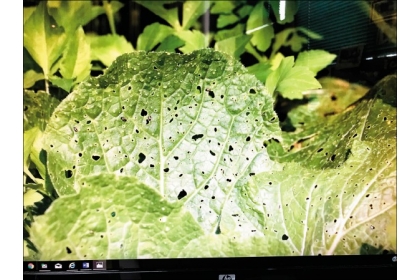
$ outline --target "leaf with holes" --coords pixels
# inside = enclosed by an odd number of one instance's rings
[[[303,162],[307,165],[317,169],[336,167],[343,163],[351,154],[352,142],[356,140],[367,141],[374,141],[376,150],[380,153],[389,147],[396,149],[396,76],[392,75],[383,79],[368,92],[364,97],[341,113],[329,116],[319,116],[317,111],[316,104],[309,103],[305,105],[307,109],[298,108],[290,112],[290,117],[288,125],[297,128],[292,132],[282,134],[284,142],[280,144],[272,141],[268,147],[269,152],[273,159],[282,163],[290,161]],[[308,121],[306,126],[308,115],[318,119],[318,121]],[[314,110],[309,110],[312,105]]]
[[[113,192],[112,180],[99,175],[126,176],[136,178],[138,185],[144,184],[168,203],[176,203],[190,213],[198,227],[207,234],[213,234],[223,228],[223,235],[235,230],[227,225],[228,217],[241,212],[238,202],[233,199],[237,188],[245,183],[252,174],[270,170],[274,162],[270,161],[263,144],[266,139],[281,137],[278,121],[272,107],[273,100],[262,84],[237,61],[224,54],[209,49],[194,52],[188,55],[137,52],[120,56],[103,75],[83,82],[56,109],[48,126],[45,139],[45,148],[48,154],[48,170],[52,181],[61,197],[51,209],[49,216],[68,205],[60,200],[83,201],[83,205],[90,205],[89,196],[85,192],[85,177],[97,174],[98,184],[109,185],[110,193],[103,200],[115,200],[120,195]],[[81,214],[67,219],[65,223],[76,223]],[[138,236],[137,242],[145,242],[150,236]],[[38,246],[42,252],[44,243],[38,241]],[[102,243],[105,249],[112,244]],[[40,219],[41,224],[48,221]]]

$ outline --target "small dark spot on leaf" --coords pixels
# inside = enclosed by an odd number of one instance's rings
[[[249,176],[254,176],[256,174],[254,173],[249,173]]]
[[[165,172],[169,172],[169,168],[165,168],[164,171]]]
[[[177,160],[180,158],[178,156],[174,156],[174,159]]]
[[[334,153],[331,157],[331,161],[334,161],[336,157],[336,155]]]
[[[226,181],[231,182],[231,179],[226,179]]]
[[[116,216],[116,212],[111,212],[111,216],[114,217]]]
[[[146,156],[142,153],[140,153],[139,156],[139,160],[138,161],[140,165],[146,158]]]
[[[128,120],[123,116],[122,115],[121,119],[124,123],[125,122]]]
[[[331,99],[332,101],[336,101],[337,99],[337,97],[333,95],[332,94]]]
[[[206,89],[206,91],[208,91],[209,96],[212,98],[216,97],[215,96],[214,92],[210,90]]]
[[[96,155],[92,155],[92,159],[95,161],[98,161],[100,158],[100,156]]]
[[[78,132],[78,128],[74,127],[73,128],[74,132]]]
[[[213,199],[215,199],[215,196],[210,197]]]
[[[251,88],[249,91],[250,94],[255,94],[256,93],[255,89]]]
[[[201,94],[201,86],[197,86],[197,91],[198,89]]]
[[[154,168],[154,164],[150,164],[150,167],[153,168]]]
[[[77,154],[80,156],[78,157],[82,157],[82,153]]]
[[[366,197],[367,198],[371,195],[369,194],[367,194]]]
[[[68,247],[66,247],[66,250],[68,254],[71,254],[72,252],[70,248]]]
[[[213,156],[215,156],[215,153],[214,152],[210,150],[210,154]]]
[[[383,120],[386,121],[387,119],[387,117],[384,117]]]
[[[123,173],[123,168],[121,168],[120,171],[120,173]]]
[[[73,174],[72,170],[65,170],[64,174],[65,172],[65,176],[67,179],[72,177]]]
[[[282,240],[284,241],[288,240],[289,237],[285,234],[282,235]]]
[[[230,144],[229,146],[229,151],[232,151],[233,149],[233,148]]]
[[[250,141],[251,139],[251,137],[249,135],[246,139],[246,141]]]
[[[196,141],[198,139],[202,138],[203,136],[203,134],[196,134],[192,136],[192,139]]]
[[[146,116],[148,114],[146,110],[142,109],[141,114],[141,116]]]
[[[188,193],[184,190],[180,191],[180,193],[178,195],[178,200],[179,200],[186,196],[187,194]]]
[[[206,185],[205,184],[204,189],[208,189],[209,187],[210,186]]]
[[[321,148],[316,152],[320,153],[319,152],[323,151],[323,148]]]

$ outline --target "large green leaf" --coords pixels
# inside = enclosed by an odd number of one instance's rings
[[[186,30],[184,31],[180,31],[176,33],[177,36],[182,39],[185,43],[185,45],[180,48],[179,49],[185,54],[193,52],[193,51],[203,49],[207,47],[209,43],[209,38],[204,34],[200,31],[196,30]]]
[[[50,74],[50,70],[59,57],[61,56],[65,46],[66,40],[66,36],[62,27],[58,26],[54,19],[48,14],[46,3],[47,2],[41,1],[36,10],[32,12],[28,19],[25,21],[23,33],[24,46],[34,60],[42,69],[46,77]]]

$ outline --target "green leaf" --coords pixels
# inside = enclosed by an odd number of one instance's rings
[[[267,77],[266,86],[268,90],[270,93],[274,93],[276,89],[279,82],[284,79],[286,75],[292,68],[294,64],[294,58],[293,56],[289,56],[287,57],[282,59],[279,67],[274,71]]]
[[[313,73],[308,68],[300,66],[295,66],[291,69],[290,69],[282,80],[280,80],[276,88],[281,94],[284,98],[293,99],[302,99],[302,92],[306,90],[317,89],[322,87],[320,83],[316,80]]]
[[[375,152],[375,147],[380,141],[369,142],[357,140],[351,143],[351,154],[347,161],[340,166],[333,169],[314,169],[306,167],[306,162],[286,164],[279,173],[271,172],[258,174],[252,183],[254,192],[247,193],[258,203],[253,208],[260,207],[265,227],[269,230],[276,229],[280,234],[285,234],[290,245],[298,255],[359,255],[363,244],[380,245],[389,250],[396,250],[388,236],[387,228],[395,218],[396,200],[396,147],[395,142],[388,148]],[[342,140],[339,144],[344,144],[348,140]]]
[[[185,43],[182,39],[174,35],[168,35],[170,36],[166,37],[158,47],[156,50],[156,51],[160,51],[175,52],[176,49],[186,44]]]
[[[307,51],[304,51],[299,53],[295,63],[295,67],[297,66],[301,66],[306,67],[316,75],[318,72],[328,66],[336,57],[336,55],[323,50],[311,50]]]
[[[255,75],[258,80],[264,83],[269,75],[272,71],[270,68],[271,68],[271,64],[268,62],[261,62],[248,67],[247,66],[248,72],[254,75]]]
[[[74,84],[74,80],[72,79],[61,78],[56,76],[49,77],[52,84],[64,90],[68,93],[70,92]]]
[[[51,16],[55,19],[59,26],[64,27],[65,31],[70,34],[76,31],[80,27],[84,26],[92,20],[100,15],[105,13],[103,6],[93,5],[91,1],[48,1],[48,10]]]
[[[48,154],[48,168],[52,181],[60,195],[73,194],[81,188],[80,179],[88,174],[99,173],[108,173],[137,176],[172,202],[176,200],[183,188],[189,195],[190,203],[196,203],[201,194],[210,199],[213,191],[208,192],[203,188],[207,184],[214,184],[214,188],[232,188],[237,179],[233,174],[248,176],[248,172],[241,169],[246,167],[251,173],[264,167],[257,158],[263,160],[264,156],[263,140],[272,137],[279,138],[280,131],[276,122],[276,115],[272,108],[272,100],[261,83],[234,59],[206,48],[188,55],[142,52],[123,55],[101,76],[84,82],[57,108],[50,123],[44,144]],[[222,172],[217,167],[229,161],[231,169],[224,169],[225,176],[211,177]],[[182,164],[176,162],[185,155],[192,159]],[[215,139],[211,142],[200,140],[201,134]],[[217,222],[211,218],[211,227]],[[117,97],[112,90],[119,91]],[[90,131],[96,131],[94,138]],[[202,157],[209,159],[202,163]],[[142,140],[142,145],[135,144]]]
[[[23,99],[24,131],[28,130],[34,127],[38,127],[42,131],[44,131],[47,124],[52,113],[59,103],[59,100],[44,91],[40,91],[36,92],[29,90],[23,90]]]
[[[236,58],[237,60],[245,51],[245,47],[251,39],[252,36],[248,35],[240,35],[242,36],[233,37],[216,42],[215,47],[216,50],[223,52],[232,56]]]
[[[295,32],[295,28],[287,28],[283,30],[275,35],[274,40],[272,47],[272,55],[270,56],[274,56],[277,52],[283,45],[286,46],[287,42],[287,40],[291,34]]]
[[[257,47],[258,50],[265,52],[271,45],[271,41],[274,36],[274,29],[271,22],[269,18],[269,14],[267,10],[264,5],[264,2],[259,2],[254,8],[251,13],[247,22],[246,27],[247,34],[252,34],[253,36],[251,40],[252,45]]]
[[[248,16],[252,11],[254,7],[250,5],[244,5],[238,10],[238,14],[241,19],[242,19]]]
[[[183,12],[182,27],[185,31],[192,27],[192,25],[196,23],[197,19],[202,15],[209,9],[210,5],[211,4],[207,1],[185,1],[183,4]]]
[[[388,149],[396,149],[396,76],[390,76],[385,78],[374,87],[361,99],[341,112],[334,115],[319,115],[324,109],[318,103],[317,99],[297,107],[288,114],[288,123],[297,129],[293,132],[284,134],[280,149],[275,148],[279,143],[272,142],[268,147],[269,152],[273,159],[280,162],[293,161],[304,162],[306,166],[319,169],[336,168],[348,159],[352,152],[352,142],[356,140],[374,142],[373,149],[379,153],[389,153]]]
[[[23,23],[25,24],[26,21],[36,9],[36,7],[24,7],[23,10]]]
[[[184,248],[190,241],[203,234],[201,229],[194,220],[191,214],[181,208],[175,203],[169,203],[155,190],[138,181],[135,177],[102,174],[88,177],[81,181],[85,185],[78,194],[57,199],[45,215],[35,217],[30,230],[31,240],[40,252],[40,260],[63,260],[111,258],[166,257],[176,257],[178,252]]]
[[[23,159],[23,163],[24,173],[28,175],[33,180],[35,179],[29,170],[30,160],[31,151],[33,144],[35,140],[41,132],[40,131],[38,127],[34,127],[24,132],[24,144]]]
[[[222,28],[226,26],[234,23],[238,21],[240,18],[234,14],[223,15],[223,14],[219,16],[217,20],[217,28]]]
[[[315,74],[306,67],[300,66],[293,66],[294,62],[294,58],[291,56],[282,59],[279,67],[268,76],[266,84],[269,92],[273,92],[278,91],[284,98],[293,99],[302,99],[303,97],[302,92],[306,90],[313,89],[322,88],[318,81],[314,78]]]
[[[236,6],[235,3],[237,1],[214,1],[214,5],[211,8],[210,13],[213,14],[231,14],[233,10],[234,10]]]
[[[98,36],[96,35],[91,35],[87,36],[91,49],[91,60],[98,60],[102,62],[105,66],[109,66],[117,57],[125,53],[129,53],[135,51],[133,47],[130,42],[128,42],[124,36],[114,35],[109,34],[107,35]]]
[[[28,190],[28,191],[24,193],[23,198],[23,207],[32,206],[37,202],[41,201],[43,198],[43,196],[35,190],[31,189]]]
[[[137,0],[135,2],[145,7],[155,14],[156,15],[160,17],[170,24],[176,31],[180,31],[182,29],[178,18],[178,9],[176,8],[166,9],[164,6],[165,3],[171,3],[175,1],[149,1]]]
[[[157,45],[174,32],[175,31],[171,28],[165,25],[156,22],[152,24],[147,26],[146,26],[142,34],[140,34],[137,40],[137,50],[142,50],[149,51],[151,50]]]
[[[35,61],[42,69],[46,78],[50,74],[50,70],[54,64],[61,55],[64,49],[66,41],[66,37],[63,28],[59,27],[51,16],[47,12],[46,2],[41,1],[35,10],[25,22],[23,34],[24,46]]]
[[[177,36],[182,39],[185,43],[184,47],[179,48],[184,54],[189,53],[193,51],[203,49],[207,47],[209,43],[209,39],[201,32],[197,30],[187,30],[185,31],[181,31],[176,33]]]
[[[214,37],[216,41],[222,41],[222,40],[243,35],[244,35],[245,27],[245,25],[243,24],[238,24],[234,27],[230,29],[221,30],[216,33],[215,37]]]
[[[90,45],[86,38],[82,27],[79,27],[72,37],[70,38],[63,56],[63,58],[60,62],[60,72],[64,79],[75,80],[77,82],[81,81],[90,75],[91,63],[90,64],[91,58]]]
[[[30,71],[25,72],[23,76],[23,87],[26,89],[32,87],[37,81],[42,80],[44,79],[44,75],[42,73],[38,73],[33,70],[28,70]]]

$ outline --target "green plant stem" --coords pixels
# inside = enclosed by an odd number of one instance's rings
[[[253,55],[258,61],[259,62],[265,62],[267,60],[266,57],[260,55],[250,43],[248,43],[245,48],[247,52]]]
[[[104,1],[103,4],[108,20],[111,31],[111,32],[114,36],[116,34],[116,30],[114,17],[111,4],[107,1]]]

